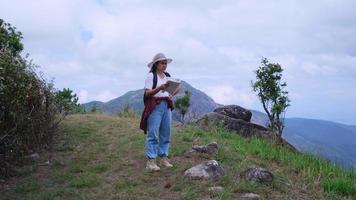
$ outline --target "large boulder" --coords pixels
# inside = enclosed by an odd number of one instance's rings
[[[248,110],[239,106],[235,105],[228,105],[226,106],[220,107],[215,109],[214,112],[237,119],[241,119],[247,122],[250,122],[252,115],[251,111]]]
[[[222,166],[215,160],[210,160],[205,162],[204,162],[193,167],[185,171],[184,176],[192,178],[203,179],[216,179],[220,177],[224,174],[224,170]]]
[[[276,135],[273,132],[262,126],[255,124],[251,123],[241,119],[237,119],[215,112],[210,112],[205,115],[200,119],[197,121],[197,125],[201,128],[205,130],[209,129],[210,127],[215,126],[220,124],[224,126],[227,130],[234,131],[243,136],[247,137],[254,136],[264,138],[272,138]]]

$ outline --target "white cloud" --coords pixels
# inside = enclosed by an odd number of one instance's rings
[[[87,90],[80,90],[78,94],[79,100],[78,99],[79,103],[85,103],[89,100],[88,99],[89,94]]]
[[[109,90],[103,90],[105,91],[100,91],[96,97],[94,98],[97,99],[99,101],[106,102],[112,99],[117,97],[116,95]]]
[[[234,87],[230,85],[215,85],[217,86],[208,87],[205,91],[208,95],[212,97],[216,102],[227,105],[228,104],[235,104],[240,105],[247,108],[251,108],[255,103],[256,99],[253,93],[252,92],[248,92]]]
[[[315,102],[325,100],[321,91],[337,91],[339,86],[355,88],[356,82],[356,26],[355,1],[348,0],[336,1],[301,1],[297,0],[279,1],[238,0],[212,1],[187,0],[179,1],[150,1],[137,0],[133,1],[123,0],[35,0],[31,1],[13,0],[3,0],[0,4],[0,11],[4,20],[11,23],[24,33],[25,53],[30,53],[35,63],[39,65],[46,76],[55,78],[55,85],[59,88],[68,87],[78,91],[87,91],[82,94],[82,99],[107,101],[130,90],[142,88],[147,69],[146,65],[156,52],[163,52],[174,60],[168,67],[171,74],[201,88],[209,88],[215,91],[212,95],[219,103],[236,103],[249,107],[256,107],[249,80],[254,78],[253,71],[260,65],[261,56],[269,57],[270,61],[280,63],[284,69],[283,77],[288,83],[287,89],[294,98],[302,101],[292,102],[298,112],[290,108],[290,113],[300,113]],[[351,107],[347,110],[355,110],[356,106],[345,102],[343,95],[324,106],[330,109],[340,104]],[[352,94],[348,101],[356,101]],[[314,114],[318,116],[324,107]]]

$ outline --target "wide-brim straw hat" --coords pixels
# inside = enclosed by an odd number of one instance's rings
[[[151,69],[154,64],[159,61],[166,60],[168,65],[170,62],[171,64],[172,60],[171,58],[167,58],[163,53],[157,53],[153,58],[151,62],[147,65],[149,69],[150,68]]]

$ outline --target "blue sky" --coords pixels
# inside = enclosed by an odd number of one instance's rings
[[[356,125],[356,12],[356,1],[338,0],[317,0],[313,1],[297,0],[277,0],[263,1],[251,0],[199,1],[195,0],[169,1],[155,1],[127,0],[123,1],[105,0],[96,1],[84,0],[2,0],[0,4],[1,18],[17,27],[24,35],[25,50],[49,80],[53,78],[57,88],[70,87],[79,95],[81,103],[93,100],[107,101],[123,94],[128,91],[143,88],[144,80],[148,69],[146,65],[158,51],[174,59],[167,69],[173,76],[182,79],[211,96],[216,102],[224,104],[237,104],[251,109],[262,110],[261,104],[251,89],[250,81],[254,79],[253,71],[258,67],[262,56],[266,57],[272,62],[279,62],[284,69],[284,79],[288,84],[287,89],[290,93],[291,106],[287,111],[287,117],[300,117],[322,119]]]

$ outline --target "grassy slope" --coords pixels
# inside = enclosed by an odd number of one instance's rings
[[[6,182],[0,186],[0,199],[146,199],[234,199],[244,193],[253,192],[261,195],[262,199],[331,199],[356,198],[356,174],[343,171],[311,156],[294,154],[283,148],[274,145],[266,141],[255,139],[245,139],[217,128],[206,133],[194,127],[174,128],[171,149],[171,160],[174,165],[174,169],[164,169],[159,172],[151,173],[144,171],[145,159],[143,149],[145,136],[138,128],[139,119],[135,118],[113,117],[92,114],[90,115],[77,115],[69,116],[63,124],[61,131],[62,135],[55,146],[53,152],[41,154],[41,160],[23,168],[22,175]],[[226,172],[223,177],[215,181],[188,180],[182,176],[186,169],[207,159],[216,159],[222,164]],[[239,178],[239,173],[252,165],[258,165],[269,169],[275,176],[274,182],[267,185],[244,181]],[[220,148],[217,154],[212,156],[198,155],[187,159],[183,154],[189,150],[193,144],[205,144],[212,141],[218,142]],[[224,186],[224,192],[214,193],[208,191],[209,186]],[[50,165],[42,164],[49,159]]]

